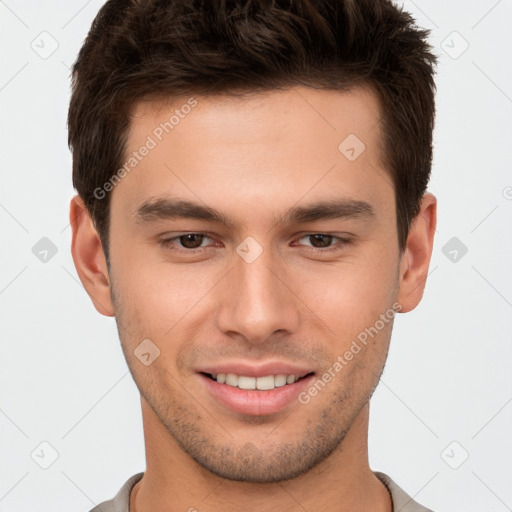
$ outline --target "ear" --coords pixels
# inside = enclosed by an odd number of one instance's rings
[[[101,241],[82,198],[76,196],[71,200],[70,209],[70,221],[72,229],[72,241],[71,252],[78,275],[84,287],[91,299],[97,311],[101,314],[107,316],[114,316],[114,308],[111,300],[110,289],[110,280]]]
[[[422,297],[427,277],[432,251],[437,219],[437,199],[430,193],[426,193],[422,199],[419,212],[413,221],[410,228],[405,249],[400,264],[400,280],[398,296],[398,301],[402,306],[401,312],[407,312],[413,310],[419,303]]]

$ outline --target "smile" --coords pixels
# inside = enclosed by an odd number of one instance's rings
[[[302,378],[297,375],[293,374],[288,375],[284,374],[263,376],[259,377],[254,377],[242,375],[218,373],[220,374],[206,374],[212,379],[219,383],[245,390],[271,390],[280,387],[293,384]]]
[[[220,373],[198,372],[199,376],[207,394],[211,397],[216,405],[242,415],[261,416],[279,413],[289,408],[299,404],[298,397],[300,393],[307,389],[314,377],[313,372],[299,374],[295,373],[280,373],[255,376],[231,373]]]

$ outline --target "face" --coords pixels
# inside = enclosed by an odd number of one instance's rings
[[[306,473],[340,447],[347,432],[373,392],[385,362],[398,295],[401,261],[397,239],[394,190],[380,157],[381,130],[379,104],[373,92],[361,89],[341,93],[300,87],[244,97],[181,98],[170,103],[140,103],[134,110],[127,151],[127,161],[137,151],[136,161],[112,190],[110,236],[110,290],[123,350],[137,386],[172,440],[205,469],[229,479],[262,482],[278,481]],[[171,127],[164,124],[175,110],[179,111]]]

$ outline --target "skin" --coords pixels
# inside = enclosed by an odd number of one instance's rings
[[[298,87],[243,97],[196,97],[198,105],[112,190],[109,269],[92,220],[78,195],[72,199],[70,215],[73,229],[72,255],[81,281],[100,314],[116,317],[125,358],[141,394],[147,465],[144,476],[131,493],[130,511],[166,510],[233,511],[243,509],[247,511],[342,510],[391,511],[390,494],[369,468],[367,448],[369,401],[383,369],[391,335],[391,321],[306,405],[295,401],[277,413],[265,415],[236,414],[209,395],[197,370],[200,366],[230,361],[295,363],[310,368],[318,378],[350,348],[352,341],[397,302],[404,313],[415,308],[421,299],[427,275],[436,223],[436,198],[427,192],[410,230],[405,251],[399,252],[396,224],[395,198],[390,175],[381,162],[380,105],[373,91],[361,88],[342,93]],[[204,220],[181,218],[138,221],[135,212],[145,201],[158,197],[181,198],[217,209],[233,222],[230,226]],[[280,221],[288,209],[328,199],[347,199],[368,202],[374,214],[289,224]],[[137,150],[153,130],[189,98],[175,98],[172,103],[144,102],[134,108],[127,153]],[[177,237],[166,247],[161,239],[199,231],[209,233],[192,255],[179,253],[171,248],[187,250]],[[351,132],[366,144],[365,152],[351,162],[337,148]],[[143,339],[149,339],[159,347],[161,355],[146,367],[133,353]],[[248,235],[257,241],[263,252],[249,264],[235,250]],[[327,253],[307,234],[333,234]]]

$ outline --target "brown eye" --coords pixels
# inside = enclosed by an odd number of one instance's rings
[[[193,233],[194,234],[189,234],[183,235],[179,237],[180,244],[185,248],[192,249],[200,247],[204,239],[205,235],[201,234],[197,234]]]
[[[328,247],[330,246],[332,242],[334,237],[332,235],[324,234],[313,234],[307,236],[312,246],[317,248]]]
[[[165,238],[159,241],[159,245],[167,251],[168,250],[173,251],[181,255],[196,254],[197,249],[205,250],[209,247],[213,247],[212,243],[214,241],[207,233],[201,232],[195,233],[186,233],[169,238]]]
[[[299,245],[311,252],[312,251],[316,254],[323,254],[343,251],[346,247],[352,243],[351,238],[342,237],[324,233],[310,233],[299,238]]]

